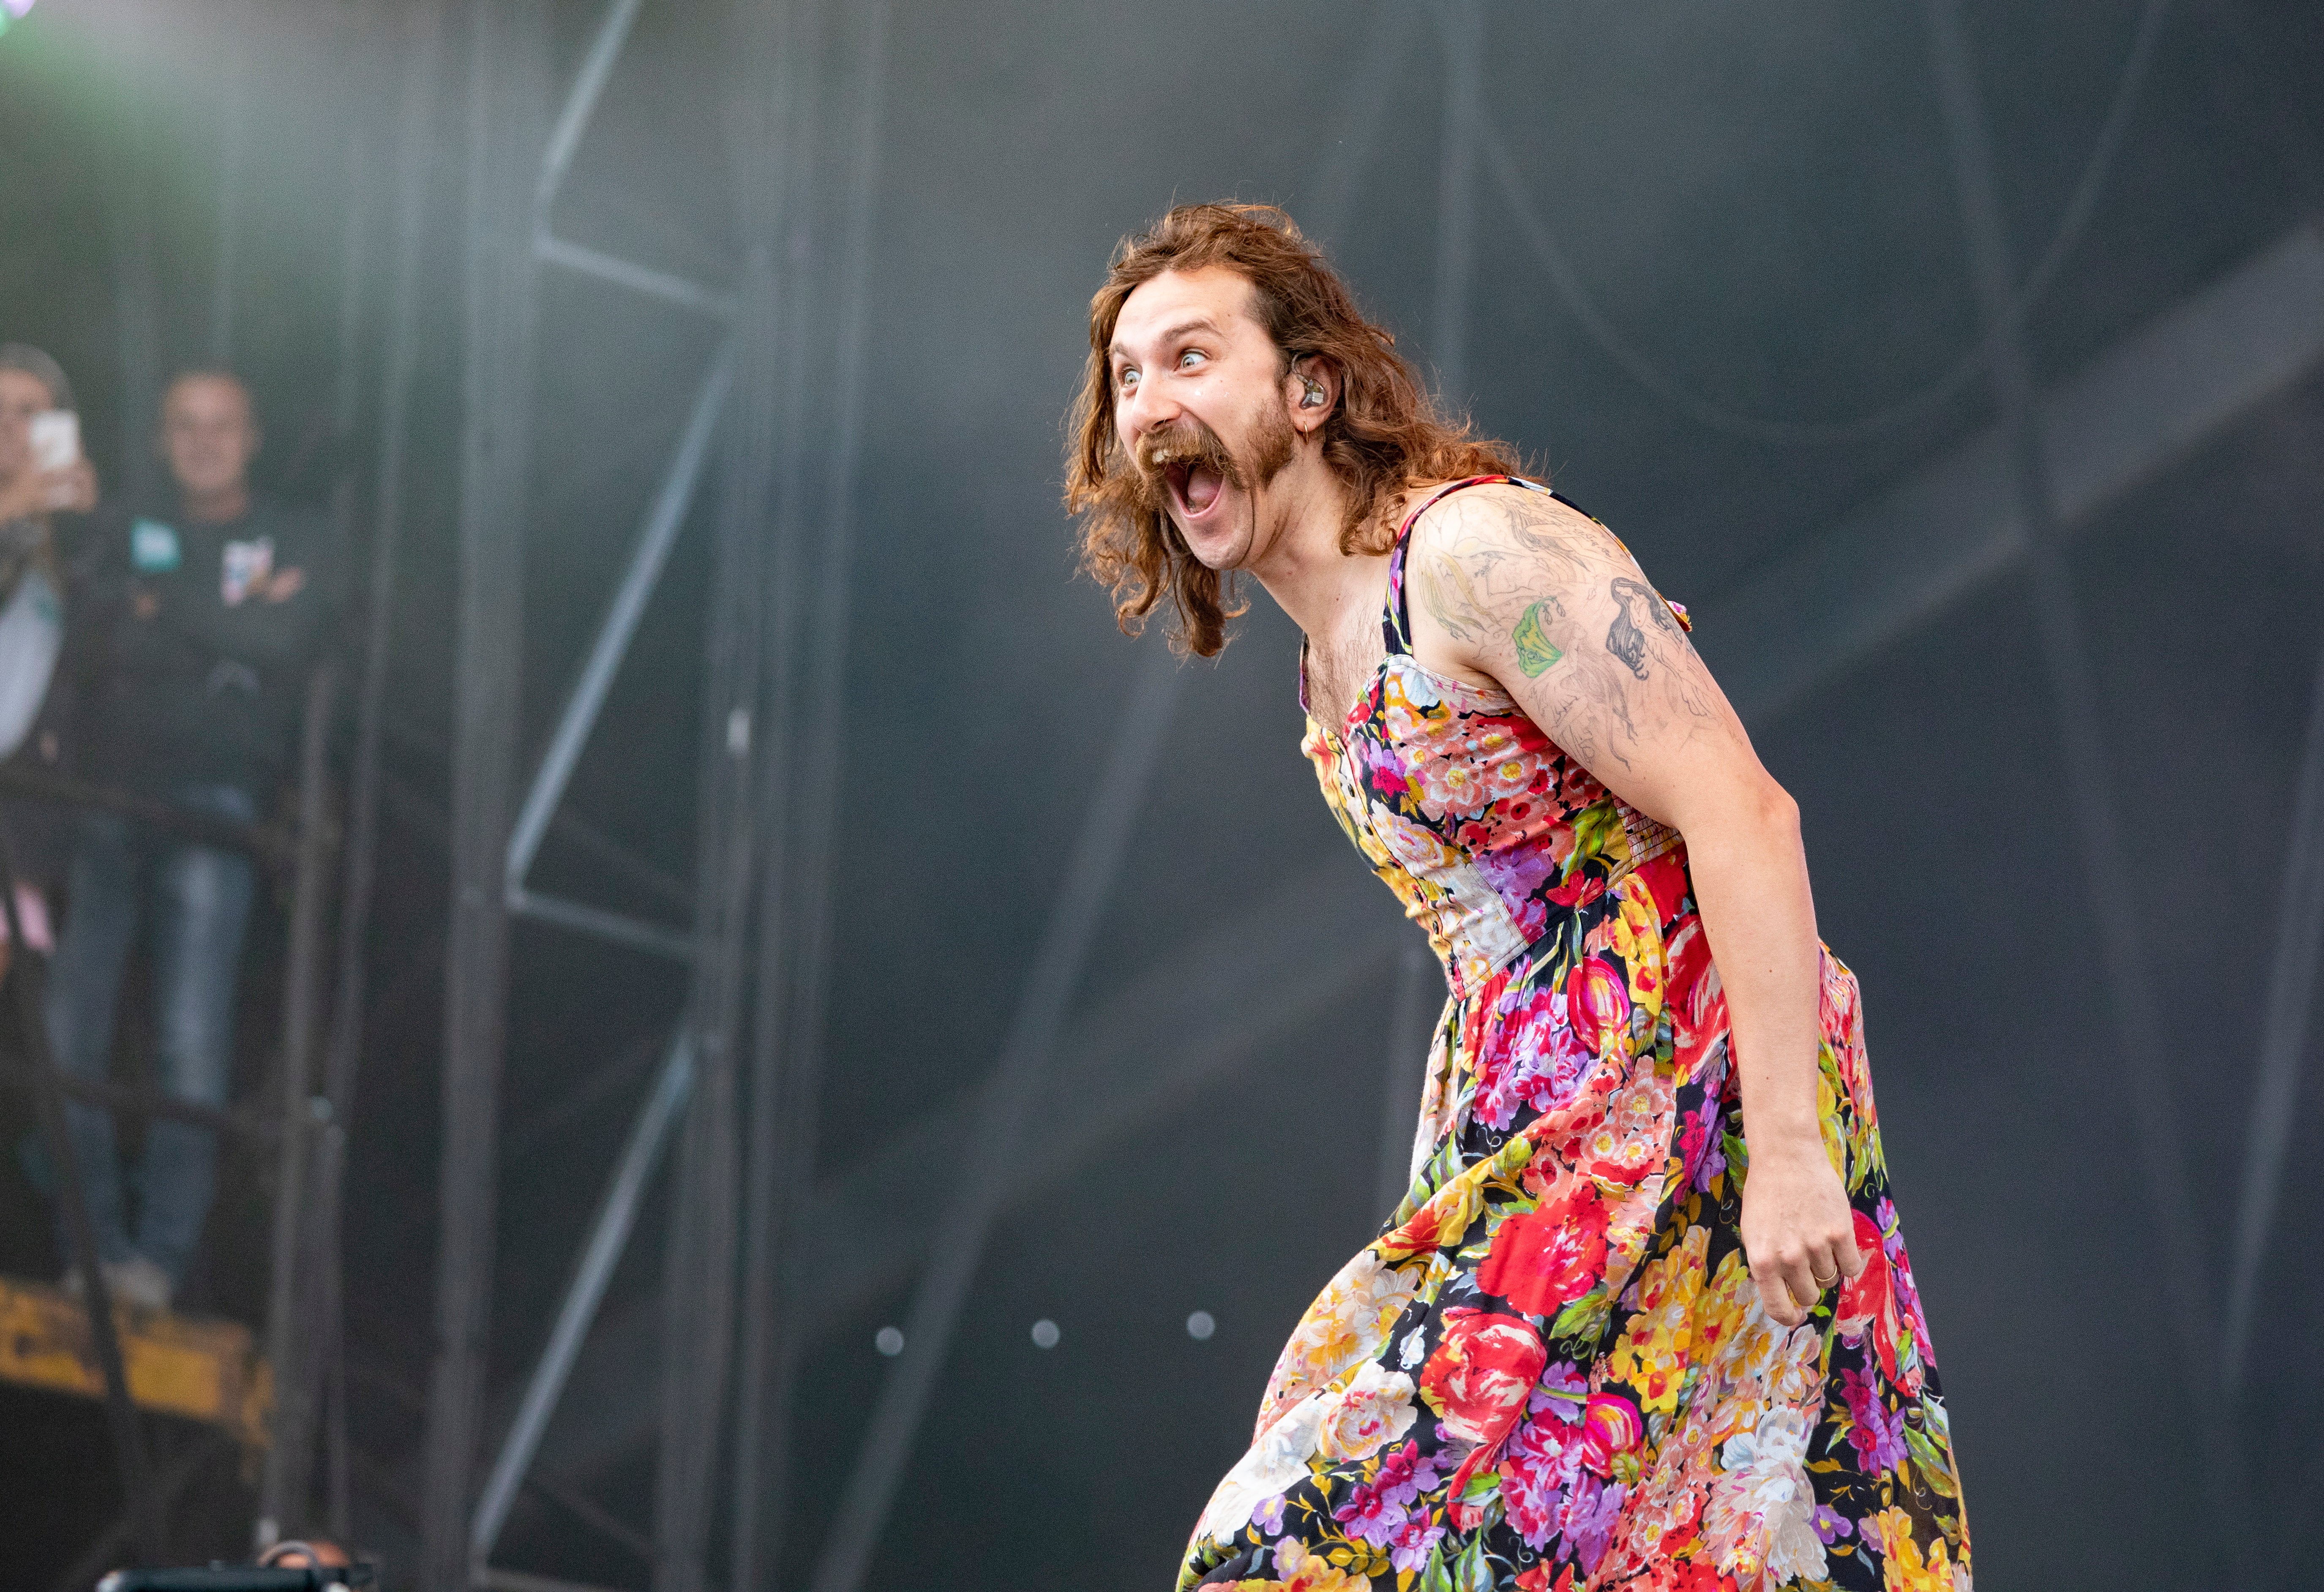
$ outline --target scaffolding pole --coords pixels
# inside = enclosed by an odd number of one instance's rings
[[[761,784],[768,855],[758,908],[761,925],[745,1212],[729,1583],[733,1592],[759,1592],[781,1561],[789,1499],[791,1401],[801,1343],[799,1306],[807,1287],[792,1228],[812,1191],[831,912],[831,844],[840,761],[856,467],[861,444],[872,212],[877,191],[890,5],[876,0],[853,11],[857,28],[844,198],[835,263],[839,299],[829,410],[833,428],[821,489],[816,594],[799,627],[801,709],[784,744],[797,748],[791,777]],[[804,359],[794,362],[789,409],[796,428],[805,417]],[[805,323],[810,294],[798,292],[793,313]]]
[[[762,724],[760,656],[764,628],[769,509],[777,464],[780,301],[770,241],[746,230],[747,256],[735,318],[733,385],[723,441],[706,654],[698,805],[694,981],[688,1003],[698,1073],[685,1127],[665,1265],[663,1411],[655,1497],[655,1592],[703,1592],[716,1459],[725,1432],[733,1333],[740,1142],[737,1063],[748,970],[749,906],[758,835],[752,790],[761,748],[779,749],[780,736]]]
[[[494,1236],[497,1099],[505,1022],[508,912],[503,879],[519,733],[524,529],[527,518],[535,308],[533,202],[549,124],[547,0],[470,0],[465,363],[449,921],[447,957],[435,1359],[429,1389],[420,1583],[424,1592],[466,1592],[471,1578],[469,1518],[484,1378]]]
[[[337,669],[327,661],[314,672],[306,693],[300,763],[300,834],[286,968],[278,1118],[281,1124],[272,1239],[265,1355],[279,1377],[254,1536],[260,1551],[279,1541],[285,1518],[295,1523],[304,1515],[309,1477],[306,1464],[312,1399],[306,1364],[314,1323],[300,1321],[300,1249],[307,1209],[304,1189],[315,1118],[309,1107],[321,973],[321,947],[327,888],[328,847],[327,755]]]
[[[393,248],[386,290],[385,338],[381,367],[363,674],[356,692],[355,751],[348,801],[335,995],[324,1068],[323,1095],[329,1113],[318,1139],[313,1226],[309,1240],[327,1343],[321,1359],[329,1401],[327,1436],[328,1525],[333,1538],[345,1541],[351,1530],[344,1363],[342,1192],[368,997],[367,937],[374,884],[381,763],[398,557],[403,525],[402,481],[418,341],[419,276],[442,57],[443,0],[416,0],[404,15],[405,69],[397,112]]]

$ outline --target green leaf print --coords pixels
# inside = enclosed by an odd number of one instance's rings
[[[1958,1496],[1957,1486],[1952,1476],[1948,1456],[1939,1444],[1908,1422],[1903,1429],[1906,1444],[1914,1459],[1921,1468],[1932,1489],[1947,1498]]]
[[[1610,1312],[1611,1302],[1602,1285],[1564,1305],[1551,1328],[1550,1336],[1557,1339],[1576,1339],[1593,1340],[1602,1334]]]
[[[1459,1592],[1495,1592],[1495,1578],[1492,1566],[1486,1558],[1485,1533],[1480,1530],[1472,1539],[1453,1567],[1453,1584]]]

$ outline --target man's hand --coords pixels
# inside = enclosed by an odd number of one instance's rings
[[[1742,1201],[1741,1231],[1750,1271],[1766,1314],[1787,1329],[1804,1322],[1821,1293],[1860,1274],[1867,1263],[1855,1244],[1853,1217],[1839,1176],[1833,1170],[1820,1137],[1788,1136],[1766,1145],[1751,1143],[1747,1118],[1745,1133],[1750,1154]]]
[[[46,472],[27,472],[0,489],[0,523],[23,519],[36,518],[56,511],[88,511],[97,502],[97,481],[93,468],[85,459],[69,465]]]

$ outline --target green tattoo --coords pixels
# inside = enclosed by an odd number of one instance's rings
[[[1537,602],[1529,606],[1512,630],[1519,668],[1528,677],[1537,677],[1561,660],[1564,651],[1548,640],[1545,628],[1547,612],[1552,605],[1545,602]]]

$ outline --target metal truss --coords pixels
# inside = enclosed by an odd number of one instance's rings
[[[629,557],[512,822],[486,837],[495,855],[479,869],[455,836],[456,941],[459,902],[490,893],[499,915],[515,915],[691,964],[698,948],[692,932],[530,889],[526,879],[694,501],[734,377],[734,343],[729,337],[713,355],[671,459],[639,526]],[[543,1352],[480,1495],[470,1507],[466,1456],[473,1452],[477,1369],[457,1378],[470,1394],[465,1411],[448,1408],[441,1357],[429,1430],[426,1584],[443,1592],[506,1581],[512,1576],[488,1560],[613,1269],[630,1238],[652,1172],[696,1086],[694,1031],[682,1023],[637,1116]],[[725,318],[733,315],[731,297],[558,238],[553,229],[554,205],[641,7],[641,0],[613,0],[527,174],[529,232],[502,248],[503,271],[527,280],[539,264],[573,269]],[[482,1205],[490,1221],[491,1146],[470,1146],[458,1210],[454,1210],[451,1164],[464,1115],[475,1115],[476,1086],[464,1099],[453,1093],[447,1061],[446,1254],[438,1295],[456,1296],[478,1313],[490,1284],[488,1237],[456,1256],[450,1237]],[[493,49],[488,5],[477,8],[472,136],[484,143],[493,109],[493,76],[508,74]],[[521,503],[483,532],[521,548]],[[477,413],[472,385],[470,428],[489,423],[524,431],[504,415]],[[522,410],[530,396],[521,389],[503,397],[504,406]],[[498,1003],[504,974],[495,966],[487,999]],[[486,330],[471,321],[472,362]],[[471,1065],[472,1073],[497,1068],[496,1053]],[[461,978],[461,951],[455,945],[452,978]],[[542,48],[537,22],[530,51]],[[507,135],[521,150],[521,127]]]
[[[653,1539],[624,1537],[651,1554],[657,1587],[677,1592],[700,1587],[739,1316],[743,1416],[736,1422],[736,1584],[746,1586],[771,1534],[746,1517],[761,1458],[780,1453],[782,1421],[754,1418],[781,1403],[787,1358],[770,1325],[780,1313],[765,1265],[752,1265],[737,1301],[737,1248],[771,1255],[804,1147],[783,1111],[813,1058],[815,958],[791,944],[793,922],[819,923],[832,786],[838,745],[828,727],[803,739],[793,723],[798,655],[809,653],[804,688],[819,725],[836,719],[838,625],[845,597],[844,504],[859,427],[863,271],[886,7],[875,6],[863,67],[875,90],[857,98],[844,239],[850,284],[838,319],[836,430],[819,531],[818,613],[803,614],[798,549],[808,512],[799,352],[825,333],[806,309],[813,253],[778,235],[816,202],[815,74],[824,9],[809,0],[739,0],[733,20],[737,207],[744,248],[734,290],[697,283],[558,235],[553,207],[637,19],[642,0],[611,0],[553,117],[527,108],[525,82],[546,57],[539,1],[472,0],[469,474],[465,480],[461,701],[456,793],[490,786],[512,733],[514,656],[492,656],[518,632],[525,389],[532,279],[545,267],[576,272],[698,312],[731,328],[706,364],[689,414],[521,799],[494,811],[491,796],[455,806],[455,916],[447,1011],[443,1253],[438,1281],[438,1358],[429,1414],[423,1584],[434,1592],[555,1584],[491,1561],[672,1137],[681,1139],[662,1300],[662,1444]],[[492,1125],[508,917],[517,916],[687,964],[694,975],[686,1008],[608,1182],[554,1323],[473,1502],[468,1462],[482,1419],[481,1326],[491,1276]],[[540,891],[529,877],[715,454],[722,477],[710,601],[694,924],[684,928]],[[758,1043],[749,1090],[739,1073],[755,938]],[[747,1210],[739,1122],[752,1112]],[[502,734],[489,746],[477,725],[497,713]],[[784,800],[804,793],[807,818],[795,821]],[[479,311],[495,289],[500,317]],[[515,213],[521,236],[493,219]]]

